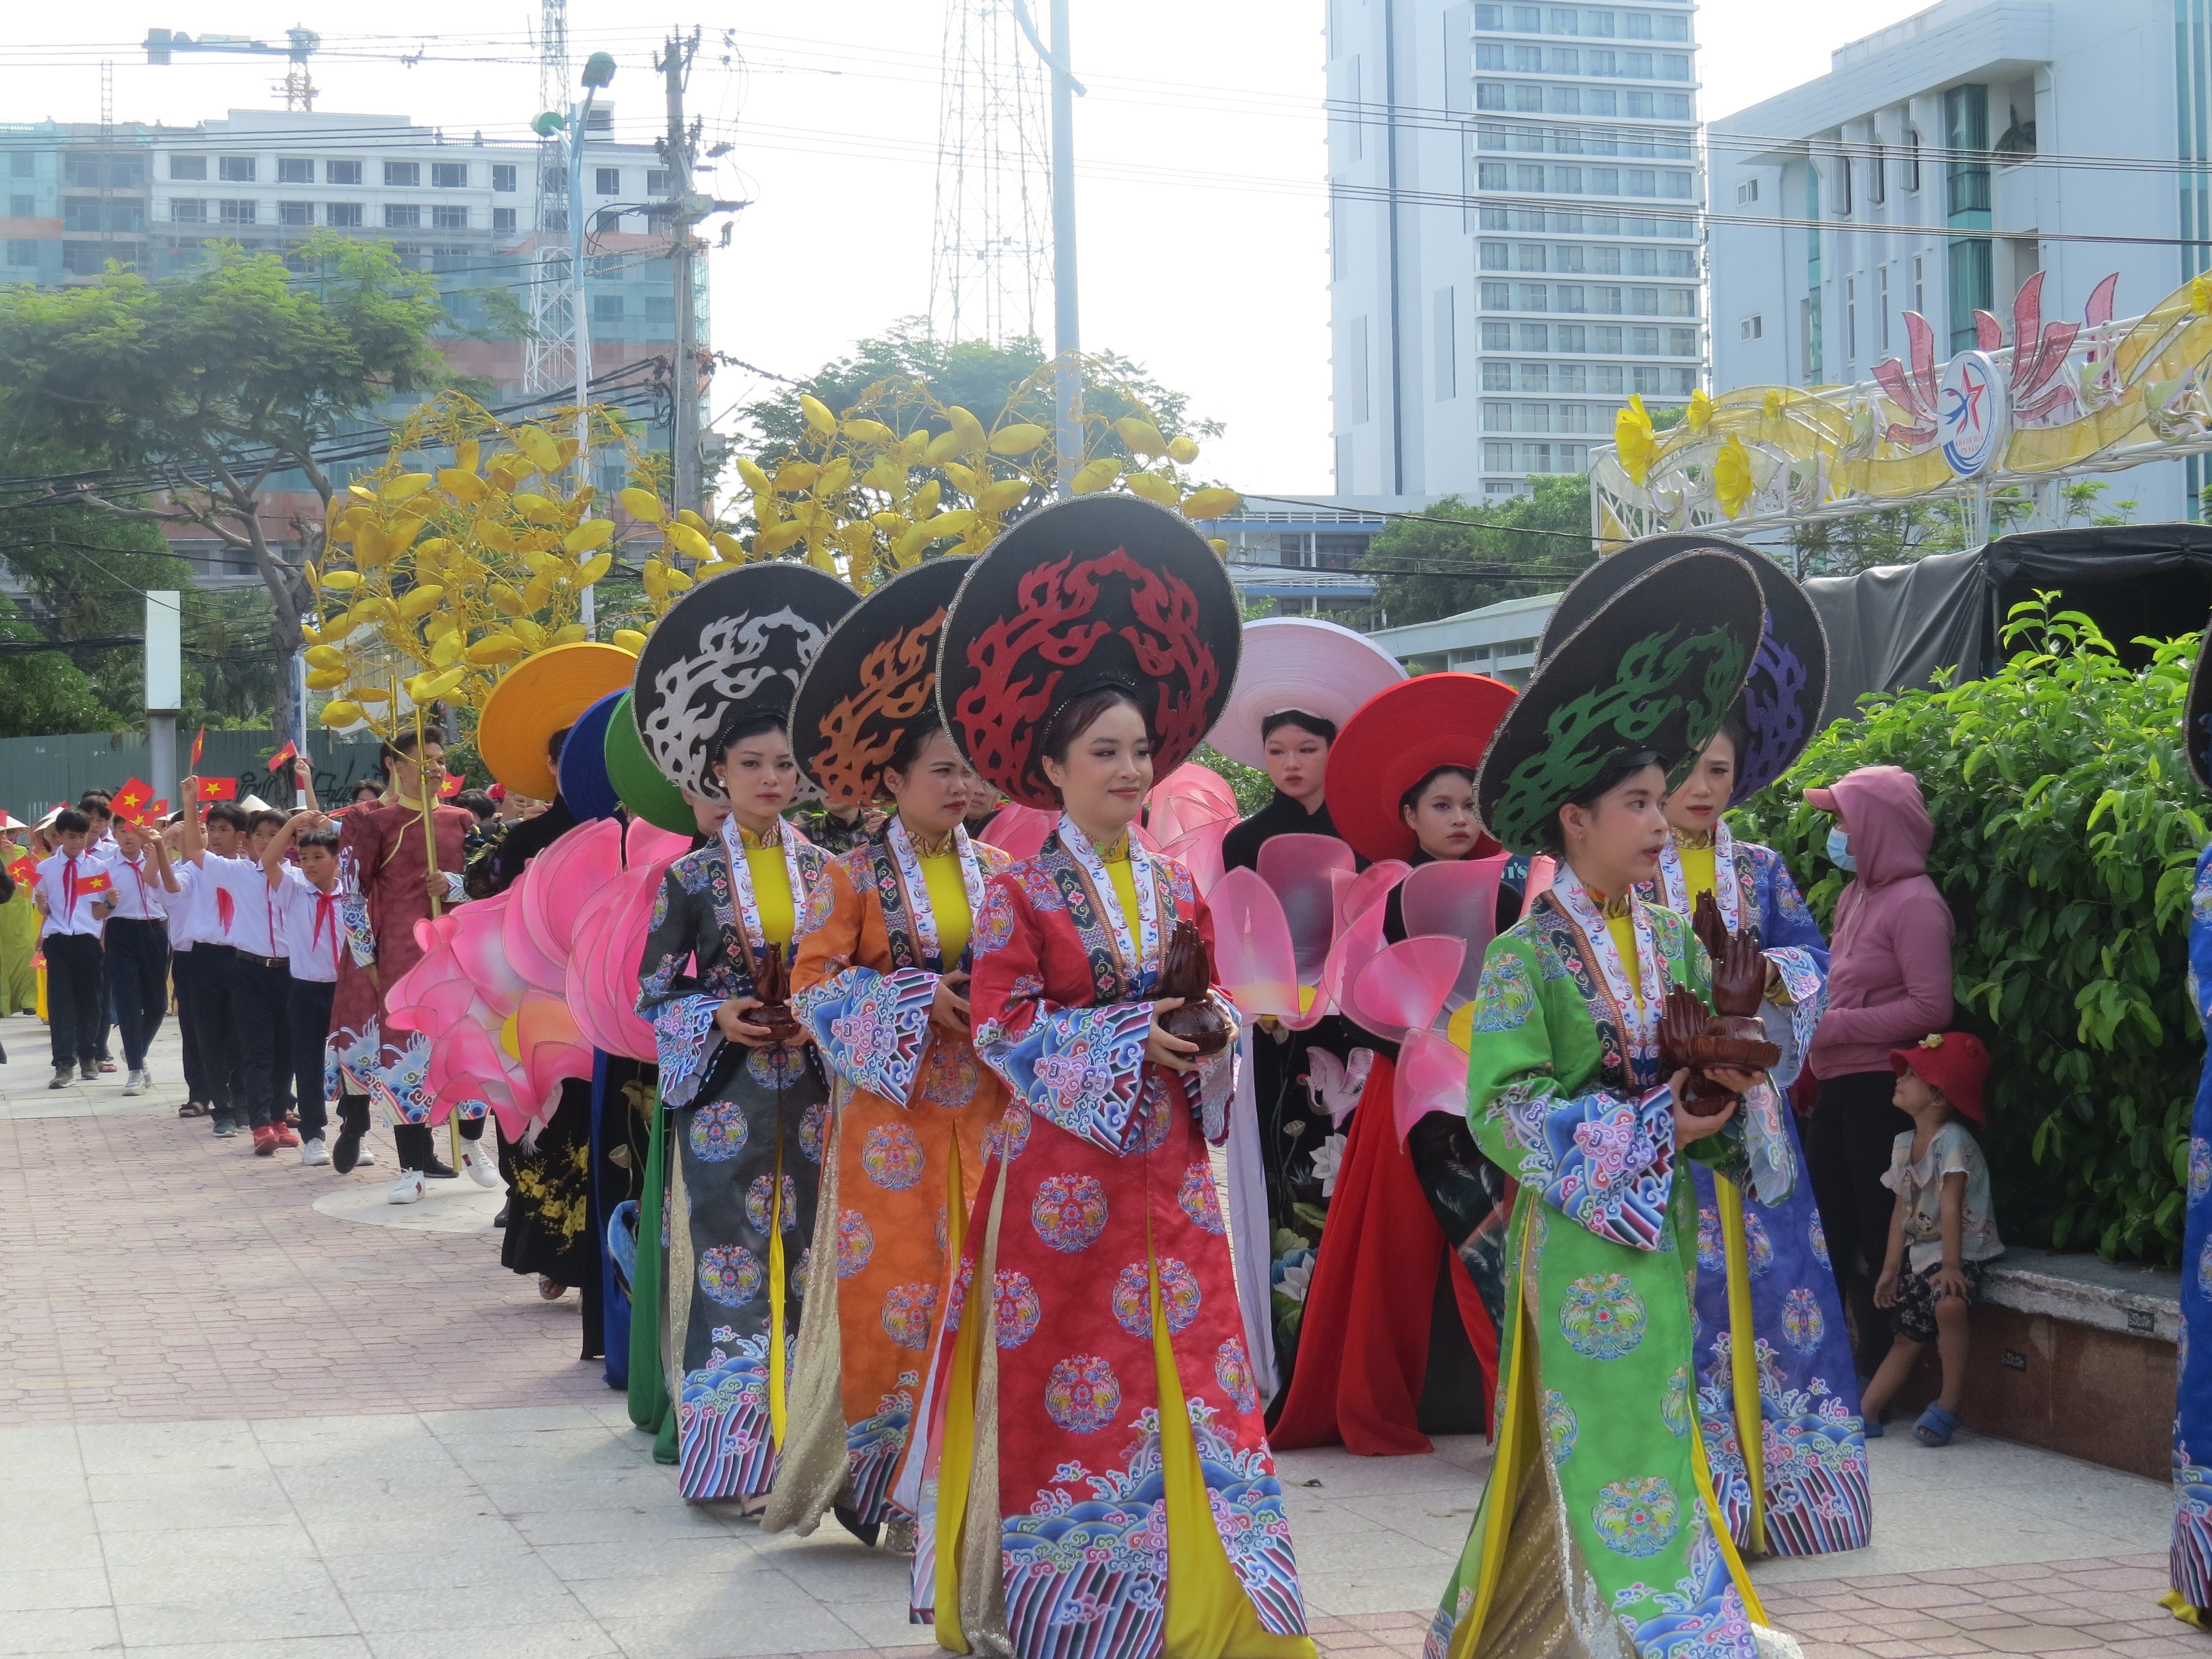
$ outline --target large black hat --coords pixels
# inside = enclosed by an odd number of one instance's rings
[[[858,604],[836,626],[799,683],[791,716],[791,736],[797,763],[830,802],[844,805],[866,805],[877,797],[883,770],[907,729],[921,715],[934,715],[939,641],[947,615],[972,560],[938,556],[902,573]]]
[[[1042,770],[1038,742],[1054,713],[1073,698],[1112,684],[1125,687],[1148,710],[1154,737],[1155,777],[1164,777],[1200,745],[1227,700],[1238,665],[1241,617],[1228,574],[1206,539],[1183,517],[1135,497],[1098,494],[1036,509],[1012,527],[973,563],[943,631],[937,693],[948,730],[978,772],[1018,803],[1049,811],[1058,805]]]
[[[637,728],[647,752],[669,780],[695,796],[720,802],[726,794],[712,771],[714,738],[732,714],[745,709],[787,714],[798,682],[836,623],[858,600],[853,590],[834,576],[795,561],[750,565],[706,580],[670,608],[649,636],[637,664],[633,703]]]
[[[1477,781],[1478,809],[1487,832],[1515,854],[1543,851],[1544,828],[1558,810],[1623,755],[1647,750],[1658,753],[1674,783],[1720,726],[1743,688],[1759,639],[1764,610],[1758,582],[1739,556],[1708,548],[1676,554],[1651,566],[1558,643],[1507,708],[1484,757]]]
[[[1764,630],[1740,706],[1749,733],[1744,753],[1737,757],[1737,775],[1731,805],[1762,790],[1789,769],[1814,735],[1828,685],[1828,648],[1824,627],[1806,592],[1778,562],[1747,545],[1701,532],[1664,534],[1639,539],[1599,560],[1570,585],[1547,621],[1536,648],[1539,664],[1620,592],[1663,561],[1684,551],[1717,549],[1742,559],[1758,579],[1765,615]]]
[[[2212,625],[2207,625],[2188,685],[2185,707],[2183,743],[2188,763],[2200,787],[2212,791],[2212,755],[2208,755],[2208,746],[2212,746],[2212,667],[2208,667],[2208,658],[2212,658]]]

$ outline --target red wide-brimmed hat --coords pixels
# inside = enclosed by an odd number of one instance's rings
[[[1989,1054],[1980,1040],[1967,1031],[1948,1031],[1929,1036],[1913,1047],[1893,1049],[1889,1054],[1893,1073],[1900,1077],[1908,1067],[1929,1085],[1939,1090],[1960,1115],[1979,1126],[1985,1121],[1981,1091],[1990,1066]]]
[[[1402,795],[1439,766],[1460,766],[1474,776],[1493,732],[1516,696],[1513,688],[1489,677],[1463,672],[1437,672],[1418,676],[1372,696],[1345,724],[1330,750],[1325,780],[1325,798],[1331,821],[1340,837],[1369,861],[1411,859],[1419,843],[1399,809]],[[1478,854],[1496,849],[1479,845]]]

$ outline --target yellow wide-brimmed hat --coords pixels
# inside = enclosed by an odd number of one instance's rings
[[[580,641],[533,654],[506,674],[485,701],[477,730],[477,750],[488,771],[509,791],[539,799],[551,799],[559,790],[555,767],[546,750],[552,736],[572,726],[585,710],[607,694],[627,689],[635,671],[637,658],[617,646]]]

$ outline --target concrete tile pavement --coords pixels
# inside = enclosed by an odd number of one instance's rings
[[[0,1656],[105,1654],[164,1659],[678,1659],[805,1654],[845,1659],[938,1652],[905,1619],[906,1562],[862,1550],[832,1527],[811,1539],[763,1538],[753,1522],[684,1504],[578,1345],[574,1298],[551,1304],[498,1265],[483,1204],[464,1182],[410,1215],[379,1204],[391,1160],[343,1180],[174,1119],[175,1088],[124,1101],[118,1077],[47,1094],[40,1030],[21,1018],[0,1023],[12,1063],[0,1070]],[[2003,1443],[1970,1438],[1932,1453],[1897,1435],[1874,1446],[1876,1542],[1856,1556],[1756,1565],[1770,1614],[1817,1659],[1993,1652],[2212,1656],[2212,1644],[2158,1610],[2168,1500],[2164,1486]],[[1470,1439],[1441,1441],[1431,1456],[1365,1461],[1334,1449],[1284,1455],[1279,1463],[1318,1645],[1325,1655],[1413,1658],[1479,1498],[1488,1449]],[[180,1076],[172,1030],[152,1056],[157,1077]]]

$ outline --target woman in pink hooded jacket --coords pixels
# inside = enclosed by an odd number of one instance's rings
[[[1862,1338],[1861,1369],[1870,1371],[1887,1343],[1871,1302],[1872,1285],[1882,1263],[1893,1198],[1882,1182],[1894,1136],[1912,1123],[1890,1100],[1895,1082],[1888,1053],[1948,1027],[1953,1010],[1951,949],[1955,925],[1948,904],[1925,870],[1934,830],[1914,775],[1896,766],[1861,767],[1828,787],[1807,790],[1806,800],[1838,820],[1829,840],[1829,856],[1854,876],[1837,902],[1826,1011],[1809,1052],[1807,1066],[1819,1082],[1818,1103],[1806,1137],[1808,1163],[1831,1261]]]

